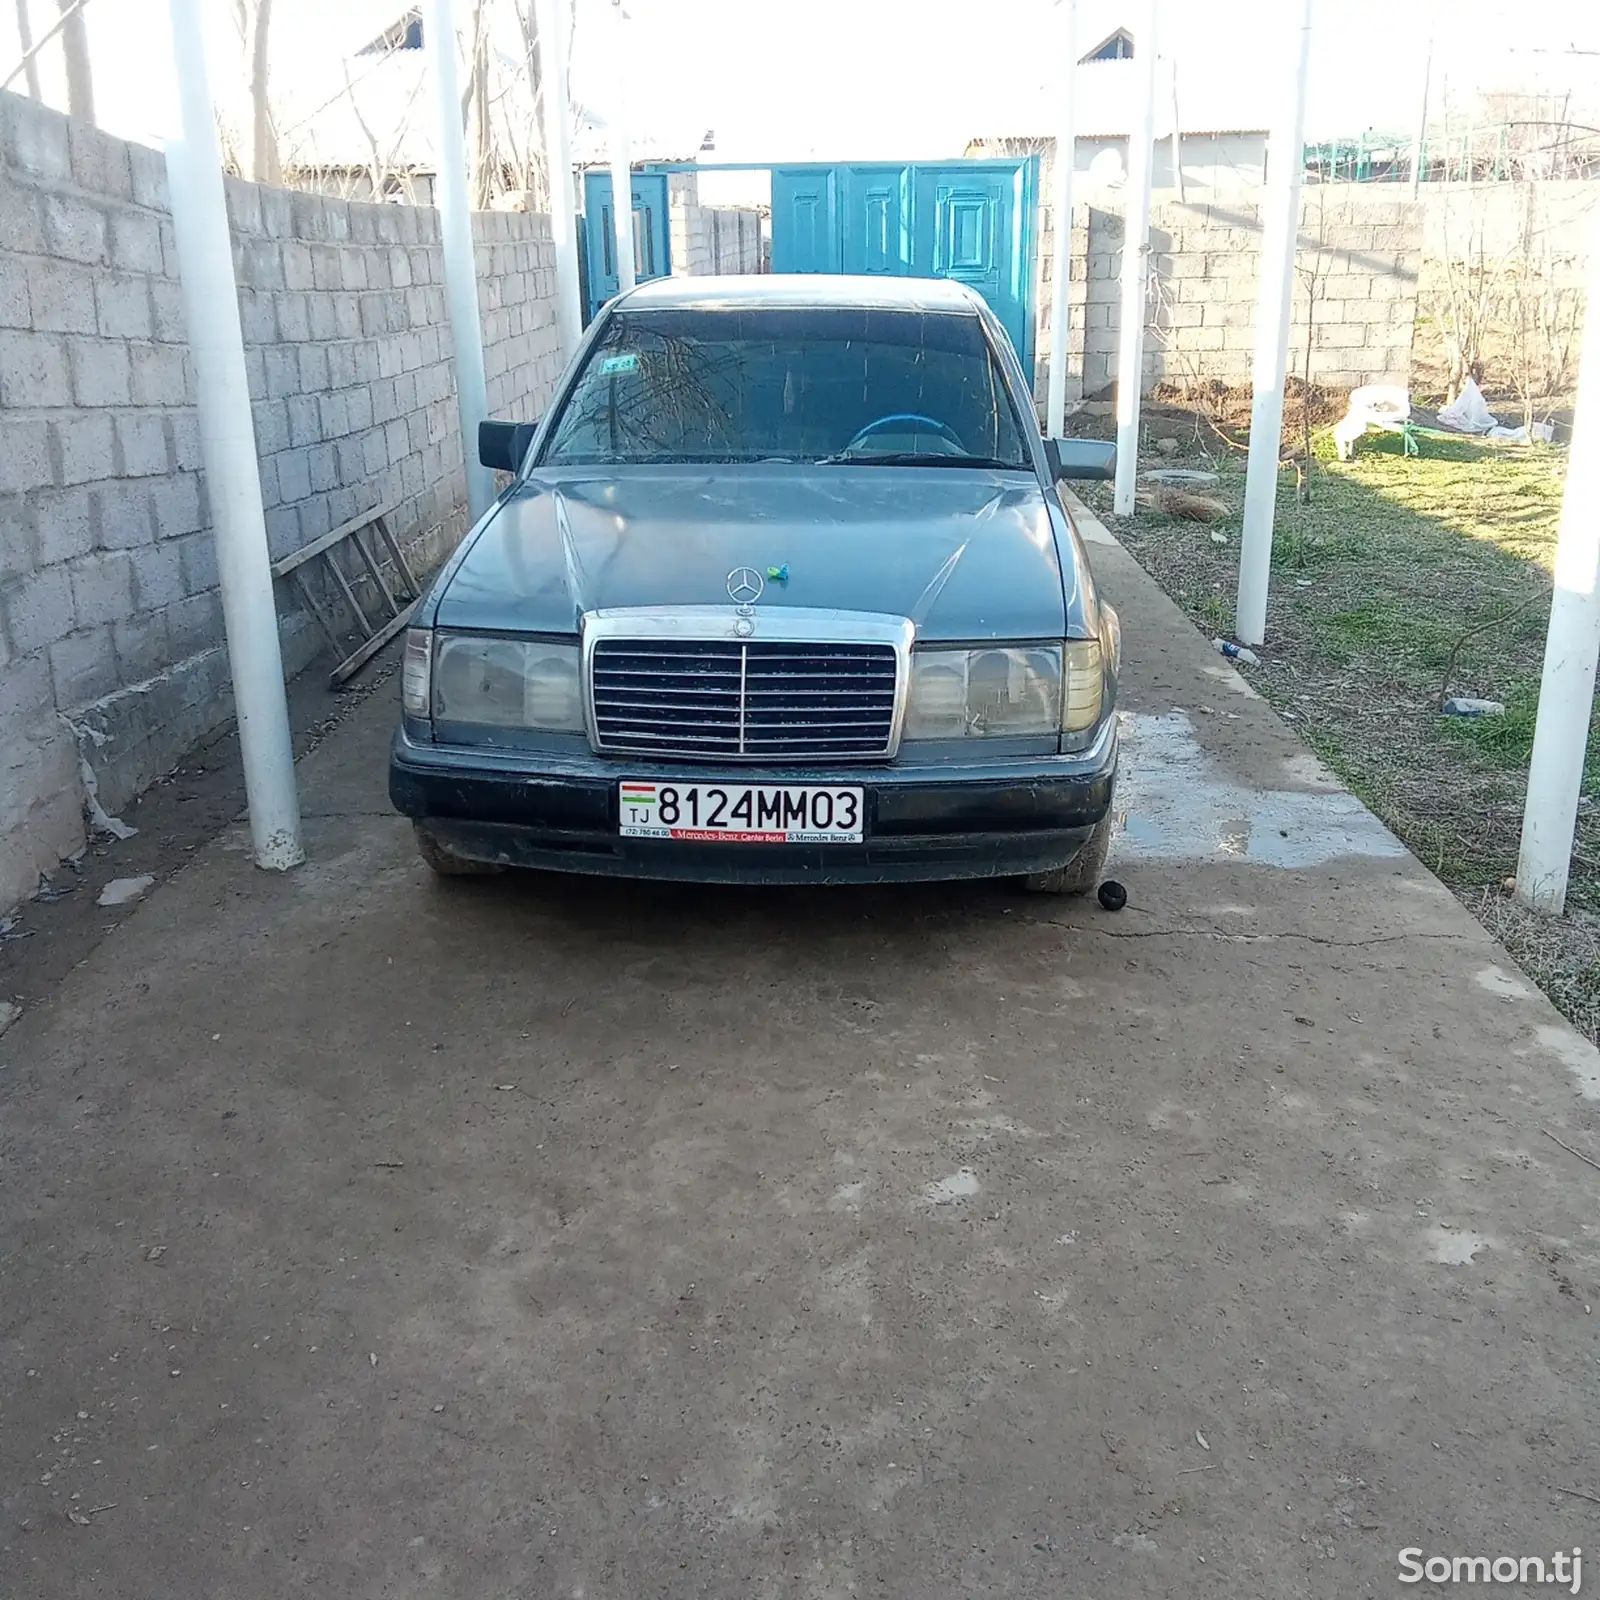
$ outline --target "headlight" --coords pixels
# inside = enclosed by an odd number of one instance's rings
[[[1103,692],[1102,648],[1099,640],[1069,640],[1065,642],[1066,685],[1062,703],[1062,731],[1066,733],[1082,733],[1093,727],[1100,718]]]
[[[440,636],[433,667],[433,715],[442,721],[553,731],[581,731],[583,724],[579,686],[579,647],[529,640],[459,636]]]
[[[1053,736],[1061,729],[1061,649],[1055,646],[1038,647],[988,647],[976,650],[919,650],[913,654],[904,736],[908,740],[1008,737]]]

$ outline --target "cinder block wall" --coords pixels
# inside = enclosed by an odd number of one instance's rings
[[[761,272],[761,214],[748,208],[711,208],[699,204],[697,179],[693,173],[670,174],[669,185],[672,271],[674,276],[737,275]]]
[[[231,715],[231,696],[163,158],[10,94],[0,94],[0,908],[33,890],[39,873],[82,845],[86,777],[112,813]],[[463,531],[465,491],[435,211],[228,184],[245,344],[272,555],[277,559],[361,510],[398,498],[393,525],[420,566],[432,566]],[[559,372],[550,227],[543,217],[501,212],[475,218],[490,407],[498,416],[537,415]],[[315,655],[319,643],[292,587],[278,599],[286,667],[293,672]]]
[[[1289,370],[1305,376],[1307,318],[1311,327],[1310,378],[1330,388],[1351,388],[1370,383],[1408,384],[1421,252],[1420,208],[1364,185],[1308,189],[1301,204]],[[1158,202],[1151,209],[1151,273],[1146,308],[1144,384],[1248,383],[1253,352],[1261,237],[1260,206],[1249,197],[1226,197],[1203,203]],[[1122,215],[1098,201],[1075,207],[1069,285],[1069,401],[1107,398],[1115,377],[1123,230]],[[1051,298],[1055,267],[1055,231],[1048,210],[1043,232],[1036,391],[1042,400],[1048,379]]]

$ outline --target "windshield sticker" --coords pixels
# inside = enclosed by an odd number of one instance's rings
[[[603,357],[600,363],[600,375],[609,375],[637,371],[639,363],[638,353],[627,353]]]

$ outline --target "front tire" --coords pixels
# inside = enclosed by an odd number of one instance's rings
[[[1074,858],[1063,867],[1026,875],[1023,880],[1025,888],[1032,892],[1080,896],[1088,894],[1096,888],[1109,851],[1113,830],[1113,812],[1109,807],[1106,814],[1095,826],[1089,838]]]
[[[443,877],[476,877],[494,875],[504,872],[506,868],[496,864],[481,862],[459,855],[441,842],[419,823],[414,823],[414,835],[418,851],[423,860],[434,873]]]

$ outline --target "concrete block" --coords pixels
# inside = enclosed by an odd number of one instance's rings
[[[156,675],[172,663],[169,629],[165,610],[145,610],[112,623],[112,639],[119,680],[124,684],[135,683]]]
[[[40,332],[92,333],[96,331],[95,288],[96,276],[85,267],[44,257],[26,262],[27,301],[31,310],[31,325]]]
[[[23,656],[43,648],[71,631],[75,622],[70,578],[64,565],[53,565],[9,581],[0,588],[0,617],[4,618],[7,637],[16,655]]]
[[[31,520],[27,525],[32,531],[35,554],[40,567],[68,560],[93,549],[98,539],[98,508],[92,492],[83,486],[58,489],[42,488],[31,497]],[[8,537],[15,537],[18,529],[7,529]]]
[[[313,493],[322,494],[338,486],[339,478],[336,452],[332,444],[316,444],[307,453],[308,470]]]
[[[132,477],[162,475],[168,472],[170,467],[166,420],[158,413],[121,412],[115,416],[115,432],[120,474]]]
[[[411,451],[412,447],[406,419],[402,417],[398,417],[386,424],[384,430],[388,464],[393,465],[403,460]]]
[[[163,152],[133,143],[129,148],[132,198],[137,205],[163,211],[170,211],[170,194],[167,183],[165,158]]]
[[[356,339],[362,336],[360,309],[360,296],[352,292],[340,292],[331,297],[334,323],[334,336],[341,339]]]
[[[28,279],[28,263],[20,258],[9,255],[0,256],[0,328],[27,329],[35,324],[30,305]]]
[[[164,419],[169,445],[172,468],[178,471],[197,471],[203,466],[197,416],[193,411],[175,414],[168,414]]]
[[[108,261],[108,231],[105,211],[96,204],[69,194],[47,193],[43,198],[43,208],[46,247],[57,257],[89,265],[99,265]]]
[[[301,447],[319,443],[323,437],[320,412],[320,399],[325,397],[295,394],[286,399],[290,445],[294,447]]]
[[[126,348],[131,367],[130,396],[132,404],[150,406],[181,406],[188,402],[184,349],[178,345],[134,343]]]
[[[67,564],[71,580],[76,620],[80,626],[111,622],[130,613],[133,608],[133,562],[126,550],[91,552]]]
[[[198,532],[182,536],[173,543],[179,554],[184,587],[188,596],[207,593],[216,589],[219,583],[215,541],[210,532]],[[282,551],[275,551],[274,556],[281,555]]]
[[[1374,273],[1368,281],[1368,291],[1371,299],[1377,301],[1400,301],[1415,293],[1414,286],[1399,275],[1383,273]]]
[[[103,273],[96,275],[94,287],[98,331],[107,338],[149,339],[154,331],[148,279],[141,276]]]
[[[192,533],[203,527],[199,475],[191,473],[169,475],[149,488],[157,538],[165,540]]]
[[[143,547],[137,551],[133,567],[135,609],[146,610],[168,606],[186,597],[180,546],[176,540]]]
[[[0,494],[22,494],[53,484],[55,475],[51,459],[49,425],[42,419],[0,413]]]
[[[285,287],[280,243],[264,238],[244,238],[238,242],[239,256],[238,281],[259,293],[268,293]]]
[[[257,454],[263,456],[271,455],[290,446],[287,405],[285,400],[273,400],[255,403],[252,408]]]
[[[178,660],[220,644],[224,633],[219,595],[213,591],[195,594],[168,608],[166,613],[173,659]]]
[[[180,285],[160,277],[149,280],[149,287],[154,337],[159,343],[184,344],[187,339],[187,329]]]
[[[276,295],[276,317],[279,337],[286,342],[304,343],[311,338],[308,304],[308,297],[302,292],[286,291]]]
[[[71,176],[78,187],[115,199],[129,199],[132,193],[132,179],[128,144],[83,121],[70,121],[68,131]]]
[[[274,560],[281,559],[298,548],[303,541],[296,509],[293,505],[280,504],[266,513],[265,524],[269,552]]]
[[[31,176],[62,180],[71,177],[70,149],[67,117],[13,91],[4,97],[4,130],[6,163]]]
[[[280,494],[283,501],[289,503],[297,502],[308,497],[311,492],[309,455],[305,449],[292,449],[276,455],[273,459],[276,466]]]
[[[301,387],[299,348],[291,344],[271,346],[259,352],[263,363],[265,396],[273,400],[299,395]]]
[[[239,293],[241,329],[246,343],[260,346],[276,342],[278,335],[275,304],[271,293],[250,288],[242,288]]]
[[[97,542],[103,549],[125,549],[152,543],[155,536],[151,509],[149,484],[138,479],[101,484],[94,492],[98,513]]]
[[[326,293],[313,293],[307,296],[309,331],[311,339],[324,342],[334,340],[338,335],[333,295]]]
[[[127,405],[131,397],[129,346],[119,341],[94,338],[75,337],[67,340],[72,377],[72,395],[75,404],[86,407]]]
[[[302,291],[316,287],[312,255],[308,246],[302,242],[294,240],[286,240],[280,248],[284,284],[287,289]]]
[[[62,709],[75,708],[114,691],[118,686],[117,664],[111,629],[107,623],[79,629],[51,643],[48,652],[55,702]]]
[[[0,238],[8,250],[38,254],[45,250],[41,197],[36,190],[19,186],[9,181],[8,176],[0,171]]]
[[[34,571],[41,563],[37,554],[36,515],[38,501],[53,492],[42,490],[34,494],[0,495],[0,584]],[[0,683],[5,675],[0,672]]]
[[[71,376],[64,340],[56,335],[25,330],[0,330],[0,407],[59,407],[71,404]]]
[[[324,391],[329,387],[328,364],[326,348],[317,344],[308,344],[298,347],[300,389],[304,392],[313,393]]]
[[[78,411],[57,418],[53,424],[60,458],[62,484],[69,485],[101,481],[117,476],[112,416],[102,411]]]

